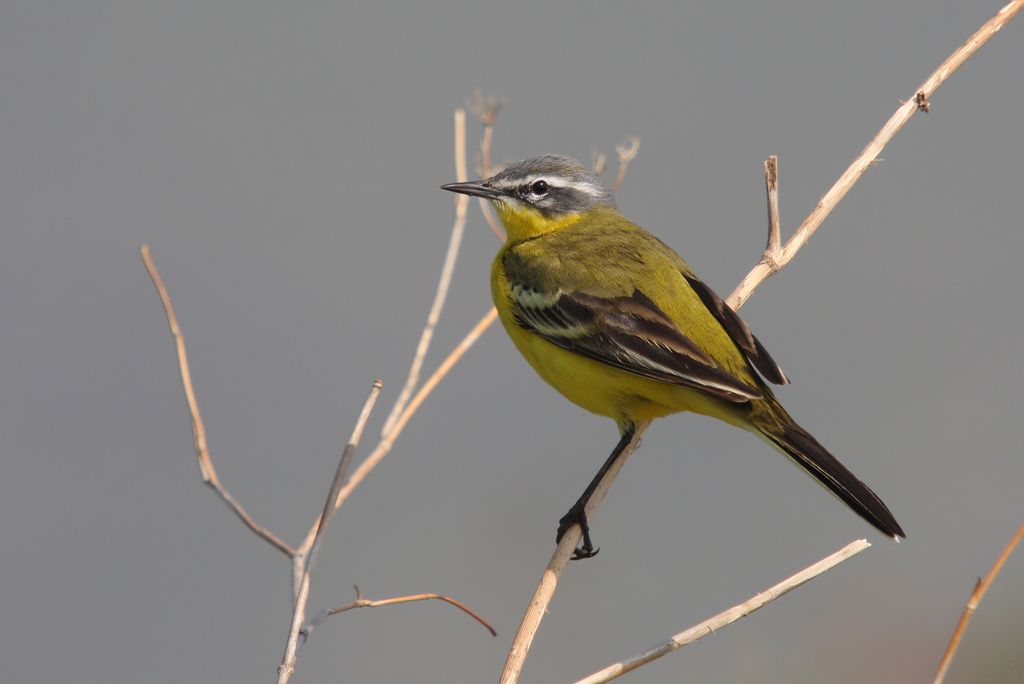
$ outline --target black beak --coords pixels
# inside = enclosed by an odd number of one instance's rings
[[[480,197],[488,199],[496,199],[501,197],[502,193],[489,186],[487,181],[481,180],[477,181],[452,183],[441,186],[442,189],[461,194]]]

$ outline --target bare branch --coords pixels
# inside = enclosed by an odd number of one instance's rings
[[[203,482],[217,494],[253,533],[283,553],[290,556],[293,552],[292,548],[267,528],[257,523],[246,510],[230,493],[222,484],[214,467],[208,448],[205,428],[195,395],[188,361],[184,336],[180,329],[169,294],[152,259],[148,245],[143,245],[140,251],[143,262],[153,282],[162,303],[171,333],[175,342],[181,380],[191,417],[195,451]]]
[[[776,271],[787,265],[872,162],[918,107],[917,100],[901,106],[866,148],[822,199],[782,250]],[[564,535],[543,574],[510,649],[500,681],[504,684],[517,682],[531,644],[569,557],[582,536],[577,524]],[[1014,0],[959,47],[917,91],[928,97],[965,61],[1019,12],[1024,0]],[[726,302],[737,311],[774,271],[763,257],[731,294]],[[612,468],[597,486],[602,495],[599,499],[596,492],[586,510],[587,518],[591,517],[601,499],[617,475],[619,468]],[[649,422],[637,426],[633,439],[627,448],[627,453],[633,452]],[[618,461],[620,465],[626,460],[625,456]],[[626,151],[620,150],[621,160]]]
[[[629,137],[629,145],[617,145],[615,149],[618,155],[619,167],[615,180],[611,184],[610,189],[613,193],[617,191],[624,179],[629,166],[632,161],[637,155],[640,143],[640,139],[636,137]]]
[[[315,526],[316,530],[308,554],[302,554],[305,560],[298,590],[296,594],[291,626],[282,661],[278,669],[278,684],[286,684],[294,673],[298,650],[308,604],[312,567],[335,509],[333,504],[344,480],[347,467],[358,444],[381,389],[382,383],[377,379],[373,384],[367,398],[354,426],[351,436],[344,450],[332,484],[324,505],[323,513]],[[301,556],[296,554],[296,564]]]
[[[348,604],[328,610],[318,619],[310,624],[309,631],[327,617],[359,608],[378,607],[431,600],[438,600],[450,604],[470,616],[488,630],[492,636],[497,636],[496,630],[483,618],[477,613],[461,602],[451,597],[433,593],[425,593],[374,600],[364,598],[357,585],[355,589],[357,595],[356,600]]]
[[[508,655],[500,680],[501,684],[510,684],[517,682],[537,631],[556,590],[561,575],[583,535],[578,523],[565,532],[546,568],[531,600]],[[639,446],[642,434],[649,424],[649,420],[637,425],[632,439],[601,481],[585,507],[585,517],[593,521],[593,517],[622,467]]]
[[[975,611],[992,583],[1013,551],[1024,535],[1024,524],[1022,524],[1014,535],[1004,548],[992,567],[983,579],[979,579],[966,605],[941,661],[936,675],[932,684],[942,684],[965,631]]]
[[[455,201],[455,217],[443,266],[434,299],[405,383],[382,429],[382,437],[388,435],[412,394],[418,382],[423,363],[446,300],[465,228],[469,196],[458,194]],[[465,182],[467,178],[465,148],[465,111],[461,108],[455,110],[454,124],[455,128],[455,161],[457,182]]]
[[[927,109],[929,99],[950,76],[986,42],[1011,20],[1024,6],[1024,0],[1014,0],[1004,7],[949,56],[930,77],[915,90],[916,95],[902,104],[829,190],[825,194],[782,249],[778,258],[771,264],[764,259],[744,278],[726,301],[736,310],[748,299],[762,282],[788,264],[862,175],[872,164],[884,148],[919,109]]]
[[[677,634],[667,641],[634,657],[621,661],[579,680],[574,684],[603,684],[654,660],[677,650],[725,627],[748,615],[871,546],[866,540],[861,539],[850,543],[845,547],[744,602]]]

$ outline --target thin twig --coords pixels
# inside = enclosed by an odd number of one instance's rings
[[[630,164],[636,156],[638,152],[640,143],[640,139],[636,137],[629,137],[629,145],[617,145],[615,148],[618,156],[619,166],[618,172],[610,187],[611,192],[616,192],[623,181]]]
[[[748,615],[871,546],[865,539],[853,541],[843,548],[742,603],[720,613],[674,636],[669,640],[634,657],[618,662],[579,680],[574,684],[602,684],[683,647],[719,630]]]
[[[592,171],[595,176],[602,176],[606,170],[607,155],[595,149],[591,150]]]
[[[318,523],[313,543],[306,559],[304,573],[310,574],[321,544],[330,522],[336,509],[335,504],[338,494],[346,479],[349,467],[370,415],[375,405],[382,387],[382,381],[378,378],[373,384],[369,395],[358,417],[352,433],[344,449],[341,457]]]
[[[496,319],[496,311],[492,307],[467,334],[420,388],[396,421],[391,433],[380,441],[374,450],[356,469],[339,493],[336,504],[339,508],[348,497],[390,451],[403,429],[424,401],[453,367]]]
[[[493,141],[494,126],[500,109],[501,101],[497,97],[485,98],[477,90],[470,104],[470,108],[476,115],[483,127],[483,131],[480,143],[480,174],[482,178],[489,178],[494,172],[491,162],[491,153]],[[505,241],[505,232],[499,224],[494,214],[489,201],[483,198],[479,198],[479,206],[484,218],[493,234],[501,241]]]
[[[507,658],[500,680],[500,684],[510,684],[517,682],[537,631],[556,590],[561,575],[582,537],[581,527],[577,524],[569,528],[563,536],[543,573],[518,630]],[[592,494],[585,507],[585,517],[593,521],[593,517],[622,467],[639,446],[642,434],[649,425],[649,420],[636,425],[634,435]]]
[[[1024,536],[1024,524],[1022,524],[1014,535],[1004,548],[992,567],[983,579],[979,579],[965,607],[948,645],[932,684],[942,684],[965,631],[973,615],[988,589],[1017,545]]]
[[[333,503],[344,479],[348,464],[358,444],[381,389],[381,380],[375,380],[354,426],[351,436],[344,450],[336,473],[324,505],[323,513],[317,525],[310,551],[306,555],[299,588],[295,600],[291,625],[285,651],[278,669],[278,684],[286,684],[294,673],[300,639],[307,609],[311,579],[312,567],[335,509]]]
[[[339,493],[335,507],[339,507],[389,452],[410,418],[414,415],[423,401],[476,341],[495,319],[496,313],[492,308],[449,354],[429,378],[410,399],[405,394],[412,394],[422,361],[419,348],[402,394],[392,410],[386,423],[379,442],[370,454],[356,469]],[[465,164],[465,140],[464,111],[456,109],[455,126],[455,149],[457,173],[461,181],[466,177]],[[297,595],[301,587],[302,558],[312,545],[317,523],[315,520],[301,545],[297,549],[293,558],[293,593]],[[464,222],[468,197],[460,195],[460,201],[456,203],[456,225],[460,221]]]
[[[354,589],[357,595],[356,600],[348,604],[328,610],[308,626],[308,631],[317,626],[327,617],[359,608],[378,607],[430,600],[438,600],[450,604],[467,614],[488,630],[492,636],[497,636],[496,630],[480,615],[461,602],[451,597],[435,593],[425,593],[374,600],[364,598],[357,585]]]
[[[404,409],[418,382],[423,363],[446,300],[465,228],[469,197],[464,195],[456,195],[455,208],[455,216],[446,254],[440,277],[432,304],[404,385],[382,429],[381,436],[387,436],[394,426],[395,422]],[[455,161],[457,181],[464,182],[468,179],[466,167],[465,138],[465,110],[457,108],[454,115]]]
[[[771,263],[763,259],[741,282],[726,301],[736,310],[748,299],[762,282],[788,264],[867,169],[871,166],[883,149],[896,134],[952,74],[986,42],[1007,24],[1024,6],[1024,0],[1013,0],[982,26],[964,43],[953,52],[915,91],[915,95],[902,104],[829,190],[822,197],[815,208],[807,217],[781,250],[778,258]]]
[[[779,205],[778,180],[778,156],[772,155],[765,161],[764,166],[768,214],[768,236],[765,251],[765,259],[775,264],[781,253],[781,223]]]
[[[203,483],[210,487],[221,498],[252,532],[278,550],[289,556],[294,552],[292,548],[267,528],[257,523],[241,504],[230,493],[222,484],[214,467],[208,448],[205,428],[194,391],[186,349],[185,340],[179,326],[169,294],[152,259],[149,246],[143,245],[140,251],[143,262],[153,282],[162,303],[171,333],[175,342],[181,380],[191,418],[195,452]]]
[[[890,140],[917,109],[917,103],[911,102],[900,107],[861,154],[820,201],[783,249],[777,266],[780,270],[791,260]],[[581,537],[578,524],[563,536],[545,570],[527,610],[508,655],[500,681],[504,684],[517,682],[531,643],[556,589],[558,580],[568,559]],[[926,99],[965,61],[1019,12],[1024,0],[1014,0],[959,47],[917,91],[924,94]],[[735,310],[739,309],[773,271],[763,258],[744,278],[726,301]],[[597,487],[603,492],[609,489],[619,469],[611,469]],[[634,449],[647,425],[638,426],[628,449]],[[588,519],[597,507],[587,506]]]

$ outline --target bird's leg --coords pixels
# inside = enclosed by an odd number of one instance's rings
[[[585,510],[586,506],[601,480],[613,465],[621,456],[634,435],[634,429],[631,425],[622,435],[616,446],[578,500],[560,520],[559,526],[556,537],[556,544],[560,542],[565,533],[576,523],[580,526],[582,534],[582,545],[574,550],[572,560],[579,560],[593,557],[599,552],[599,548],[594,548],[590,537],[589,526]]]

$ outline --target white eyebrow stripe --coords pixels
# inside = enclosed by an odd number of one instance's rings
[[[605,193],[604,189],[592,183],[581,181],[572,181],[561,177],[542,174],[533,174],[516,181],[516,185],[529,185],[538,180],[545,180],[551,187],[570,189],[583,193],[595,198],[603,197]]]

